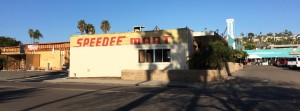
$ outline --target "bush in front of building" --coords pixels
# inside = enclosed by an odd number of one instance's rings
[[[209,44],[211,47],[211,52],[209,56],[208,55],[208,60],[210,67],[211,68],[216,69],[220,69],[224,67],[225,63],[233,60],[233,55],[232,57],[233,51],[230,47],[229,47],[225,45],[222,41],[217,41],[213,42]]]
[[[243,61],[242,57],[243,58],[248,55],[245,51],[240,50],[236,50],[229,47],[222,41],[209,41],[207,45],[203,46],[200,44],[198,44],[198,49],[200,50],[197,50],[188,62],[189,64],[190,69],[222,69],[225,65],[225,63],[230,62],[239,62]]]
[[[249,56],[248,55],[247,52],[242,50],[234,49],[233,52],[232,56],[233,54],[233,59],[232,57],[233,60],[231,61],[238,63],[244,63],[245,61],[245,57]]]

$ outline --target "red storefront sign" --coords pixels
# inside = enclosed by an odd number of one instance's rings
[[[108,46],[112,46],[121,45],[127,44],[123,42],[128,39],[129,39],[129,43],[126,43],[129,44],[135,45],[144,44],[169,44],[169,40],[170,36],[156,37],[152,37],[134,38],[128,38],[125,36],[120,36],[116,37],[102,37],[84,38],[78,38],[76,43],[77,45],[73,47],[91,47]]]

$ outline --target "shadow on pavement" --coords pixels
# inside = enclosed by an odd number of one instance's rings
[[[32,110],[42,108],[40,107],[51,105],[55,103],[61,105],[59,106],[63,110],[140,110],[149,111],[158,110],[179,111],[177,110],[196,111],[202,110],[217,111],[233,111],[237,110],[248,111],[269,111],[288,110],[295,111],[300,109],[300,87],[297,85],[285,83],[281,83],[269,81],[265,81],[264,79],[252,78],[235,78],[222,83],[207,84],[197,88],[171,88],[167,87],[161,88],[150,87],[146,88],[142,87],[124,87],[119,86],[115,87],[107,87],[93,91],[89,91],[82,93],[39,104],[24,110]],[[29,88],[16,90],[4,87],[0,89],[0,104],[9,101],[15,101],[18,99],[29,97],[34,93],[44,89],[36,88]]]
[[[9,78],[10,79],[6,79],[7,81],[24,82],[41,82],[45,80],[51,80],[59,78],[64,78],[68,76],[68,73],[63,71],[53,71],[49,72],[43,71],[15,71],[11,72],[9,72],[10,74],[5,76]],[[4,76],[3,74],[2,76]]]
[[[237,78],[235,79],[229,80],[223,83],[208,84],[198,88],[170,88],[166,87],[162,88],[138,88],[136,87],[132,89],[120,88],[114,88],[103,91],[96,92],[91,95],[85,95],[85,97],[73,98],[70,102],[62,103],[62,108],[69,110],[114,110],[119,111],[136,110],[151,111],[155,110],[182,111],[182,110],[189,111],[227,111],[234,111],[238,110],[247,111],[265,111],[292,110],[294,111],[300,109],[300,88],[291,84],[273,82],[255,78]]]
[[[7,101],[10,101],[23,98],[27,97],[32,93],[39,91],[43,90],[42,89],[36,88],[32,88],[20,89],[16,90],[9,88],[0,88],[0,103],[3,103]]]

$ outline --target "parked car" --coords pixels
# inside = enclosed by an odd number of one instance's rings
[[[277,58],[276,61],[276,66],[287,66],[288,60],[288,58]]]
[[[299,68],[300,66],[300,62],[299,64],[300,58],[298,57],[292,57],[288,59],[288,61],[287,65],[289,68],[290,69]]]

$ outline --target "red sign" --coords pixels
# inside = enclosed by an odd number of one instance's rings
[[[120,36],[116,37],[103,37],[85,38],[78,38],[77,41],[77,46],[74,47],[91,47],[108,46],[113,46],[118,45],[127,44],[122,42],[124,42],[124,39],[129,39],[130,43],[126,43],[129,44],[168,44],[170,36],[157,37],[152,37],[134,38],[126,38],[126,36]]]

